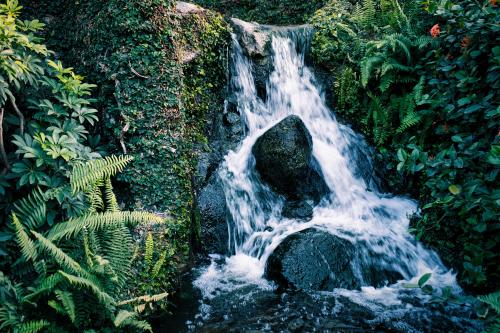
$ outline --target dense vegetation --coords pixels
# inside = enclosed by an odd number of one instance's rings
[[[16,332],[133,331],[152,330],[139,316],[159,306],[165,311],[167,295],[174,290],[176,278],[198,245],[200,228],[196,209],[194,180],[200,152],[208,150],[206,126],[214,112],[220,112],[225,91],[230,28],[221,15],[210,12],[185,16],[175,12],[172,0],[48,1],[25,1],[24,17],[17,0],[6,0],[0,6],[0,330]],[[295,24],[309,21],[317,28],[311,45],[314,62],[333,79],[331,102],[338,116],[360,131],[376,146],[378,163],[383,164],[388,187],[415,196],[422,205],[421,212],[412,218],[412,233],[435,250],[458,272],[461,284],[474,293],[483,294],[499,290],[500,152],[500,52],[499,15],[496,1],[412,1],[408,0],[224,1],[197,0],[198,4],[248,20],[278,24]],[[497,311],[500,294],[480,298]],[[158,214],[127,210],[149,210]]]
[[[499,128],[500,110],[498,106],[500,48],[499,43],[498,9],[495,2],[462,1],[459,5],[449,1],[428,1],[422,9],[417,2],[389,0],[382,1],[366,0],[362,2],[332,1],[315,15],[313,22],[318,30],[313,42],[313,50],[316,61],[326,67],[335,77],[335,101],[339,115],[364,132],[378,148],[379,156],[385,163],[392,187],[397,187],[418,197],[422,205],[421,215],[414,217],[413,230],[417,237],[438,250],[447,262],[457,269],[462,285],[477,291],[496,290],[499,286],[499,247],[500,194],[498,183],[500,143]]]
[[[38,20],[22,21],[18,19],[21,8],[15,0],[10,0],[0,6],[1,42],[2,56],[0,66],[0,123],[2,127],[0,132],[3,169],[0,180],[1,201],[0,284],[1,288],[0,329],[17,332],[36,332],[44,330],[68,332],[77,329],[108,328],[120,331],[129,326],[142,330],[151,330],[148,323],[137,319],[138,314],[133,307],[163,298],[167,295],[147,295],[137,300],[122,300],[122,294],[129,276],[133,253],[133,249],[129,226],[152,221],[161,223],[164,219],[150,213],[121,211],[113,191],[111,177],[122,170],[132,158],[125,156],[104,156],[96,148],[97,138],[90,135],[88,128],[97,122],[97,110],[91,107],[90,90],[95,86],[82,82],[83,78],[61,64],[52,60],[52,54],[35,34],[44,26]]]
[[[174,1],[80,1],[77,5],[73,1],[59,0],[57,8],[43,1],[39,4],[27,3],[27,8],[33,13],[45,12],[44,16],[49,18],[49,26],[46,30],[47,44],[56,50],[59,57],[82,73],[98,86],[94,94],[96,108],[100,111],[102,122],[99,132],[103,138],[103,146],[108,151],[120,154],[126,152],[135,158],[117,178],[118,199],[127,207],[150,210],[171,216],[166,228],[158,227],[138,228],[146,234],[152,232],[158,258],[166,250],[176,254],[169,257],[155,279],[144,281],[140,274],[134,274],[133,289],[140,293],[153,290],[162,291],[174,289],[181,266],[185,266],[199,240],[199,223],[195,214],[193,181],[199,152],[206,149],[205,123],[210,114],[222,109],[226,76],[228,28],[221,16],[213,12],[183,16],[174,12]],[[144,259],[145,244],[141,244],[138,259]],[[137,265],[142,266],[141,260],[137,260]]]
[[[323,6],[326,0],[311,0],[307,1],[299,0],[282,0],[278,1],[260,0],[197,0],[192,1],[204,7],[216,10],[228,16],[234,16],[247,21],[251,21],[269,24],[279,24],[283,25],[290,24],[298,24],[305,23],[313,15],[315,11]]]

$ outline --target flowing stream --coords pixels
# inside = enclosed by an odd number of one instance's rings
[[[352,271],[359,272],[362,262],[376,260],[376,265],[397,272],[404,278],[393,285],[376,288],[365,283],[361,273],[357,278],[362,286],[361,290],[338,289],[328,293],[316,293],[322,297],[343,297],[353,303],[366,307],[382,316],[387,316],[389,307],[399,314],[410,307],[403,301],[410,291],[403,287],[403,283],[416,282],[422,274],[432,272],[430,283],[435,287],[450,286],[456,293],[460,292],[454,276],[442,263],[436,253],[425,248],[408,233],[409,216],[417,210],[416,202],[407,198],[380,193],[375,183],[362,179],[364,168],[371,167],[370,151],[362,137],[337,121],[333,113],[326,105],[320,89],[311,70],[305,64],[305,54],[308,42],[308,32],[277,33],[272,37],[273,71],[268,80],[266,100],[259,99],[252,74],[252,62],[244,53],[234,35],[232,74],[232,85],[238,99],[238,108],[246,129],[245,138],[237,149],[228,153],[220,172],[227,204],[233,219],[228,223],[230,256],[211,255],[211,264],[199,271],[193,285],[201,291],[202,298],[198,320],[208,319],[213,313],[212,300],[233,298],[233,308],[256,298],[258,293],[274,291],[277,286],[264,278],[266,261],[272,252],[287,236],[309,228],[317,228],[347,240],[361,248],[361,256],[352,262]],[[280,215],[285,199],[273,193],[257,176],[251,147],[263,133],[289,115],[295,115],[301,118],[312,136],[314,157],[318,162],[331,195],[320,202],[314,209],[313,218],[307,222],[284,218]],[[411,297],[422,298],[422,292],[412,290]],[[188,324],[193,329],[197,326],[191,320]],[[229,318],[230,314],[224,314],[223,321]],[[411,331],[408,327],[403,325],[403,331]],[[262,329],[267,330],[263,320]]]

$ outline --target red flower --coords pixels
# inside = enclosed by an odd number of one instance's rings
[[[430,33],[433,38],[435,38],[439,36],[441,31],[439,25],[440,24],[436,24],[431,28]]]
[[[466,49],[470,46],[471,42],[471,38],[467,36],[466,36],[462,39],[461,43],[461,47],[464,49]]]

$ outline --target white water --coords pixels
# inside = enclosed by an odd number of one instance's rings
[[[431,284],[435,286],[448,285],[458,290],[454,275],[445,268],[436,254],[422,247],[408,232],[409,216],[417,210],[416,202],[406,198],[383,195],[355,173],[360,168],[355,154],[369,156],[369,152],[362,138],[347,127],[340,125],[326,105],[312,73],[304,64],[304,46],[298,45],[299,37],[295,36],[284,37],[276,35],[272,40],[274,70],[267,84],[267,100],[263,101],[257,96],[251,65],[234,37],[235,45],[233,59],[233,83],[238,99],[238,108],[247,129],[246,137],[238,149],[227,154],[221,173],[227,204],[231,213],[233,222],[229,224],[230,235],[229,246],[233,255],[229,257],[213,256],[212,263],[194,283],[202,292],[205,298],[212,298],[243,286],[254,285],[259,288],[273,288],[273,284],[263,278],[266,260],[275,248],[288,236],[308,228],[315,227],[348,240],[364,250],[360,261],[370,261],[376,253],[377,265],[397,271],[408,281],[414,282],[424,273],[432,272]],[[267,130],[289,115],[298,115],[303,121],[313,137],[313,155],[319,163],[326,182],[333,194],[315,207],[313,219],[308,222],[286,219],[280,215],[284,200],[271,192],[256,176],[251,149],[256,140]],[[382,304],[386,302],[397,304],[397,292],[403,281],[378,289],[369,286],[363,287],[361,291],[336,290],[336,294],[351,296],[352,300],[359,303],[372,300]]]

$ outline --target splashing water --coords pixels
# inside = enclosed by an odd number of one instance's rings
[[[323,230],[349,241],[363,249],[361,261],[376,260],[377,265],[400,273],[406,281],[415,281],[424,273],[433,272],[431,283],[435,286],[447,285],[459,291],[454,275],[445,268],[436,254],[422,247],[408,232],[409,216],[418,209],[415,202],[406,198],[389,196],[380,193],[375,185],[367,183],[359,174],[359,155],[370,156],[369,149],[363,139],[349,128],[338,123],[326,105],[312,73],[305,65],[304,57],[307,39],[302,34],[277,34],[272,37],[273,63],[274,69],[267,82],[267,97],[265,102],[258,97],[252,73],[252,62],[245,56],[234,35],[233,74],[232,83],[237,96],[239,112],[247,129],[246,137],[236,151],[229,152],[220,173],[224,188],[227,204],[231,215],[229,247],[233,255],[228,257],[212,256],[212,262],[194,283],[202,292],[204,297],[209,299],[244,286],[253,285],[262,289],[272,289],[274,285],[263,278],[266,261],[274,249],[288,236],[311,227]],[[320,166],[326,182],[332,193],[315,207],[312,220],[305,222],[281,217],[284,200],[259,181],[255,169],[255,162],[251,152],[253,145],[263,133],[289,115],[300,116],[313,138],[313,154]],[[397,291],[403,280],[393,285],[377,289],[366,285],[359,291],[338,290],[337,294],[351,297],[354,302],[362,303],[368,299],[397,303]],[[353,267],[354,272],[359,271],[359,267]],[[350,265],[360,265],[354,262]]]

